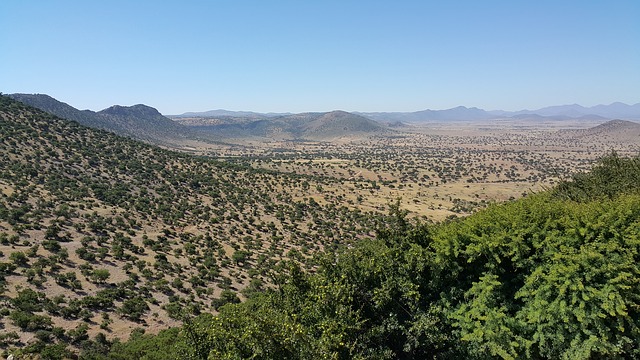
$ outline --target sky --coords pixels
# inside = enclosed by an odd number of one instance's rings
[[[615,102],[640,103],[640,0],[542,0],[530,1],[456,0],[446,1],[266,0],[168,1],[123,0],[96,1],[76,0],[1,0],[0,5],[0,93],[44,93],[80,109],[100,110],[113,105],[147,104],[167,115],[219,109],[265,112],[350,111],[413,111],[464,106],[495,110],[518,110],[577,103],[587,107]]]

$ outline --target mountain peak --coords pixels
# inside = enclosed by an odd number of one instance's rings
[[[99,112],[99,113],[103,114],[119,116],[128,116],[132,115],[141,116],[162,116],[160,112],[156,109],[152,107],[142,104],[137,104],[132,106],[128,106],[114,105],[110,107]]]
[[[128,136],[153,142],[163,142],[167,139],[190,137],[194,136],[190,129],[180,125],[165,117],[155,108],[142,104],[127,106],[115,105],[96,113],[87,109],[82,111],[44,94],[12,94],[12,98],[63,118],[75,121],[86,126],[97,128]]]
[[[334,110],[329,112],[328,112],[324,115],[342,116],[347,116],[356,115],[342,110]]]

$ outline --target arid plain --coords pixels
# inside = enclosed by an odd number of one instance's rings
[[[555,120],[523,119],[497,119],[481,121],[460,121],[407,125],[390,129],[381,134],[368,136],[350,135],[317,141],[258,138],[244,138],[226,139],[231,144],[215,145],[192,142],[180,146],[183,151],[248,164],[257,168],[335,179],[334,186],[312,188],[306,187],[294,196],[312,198],[319,203],[338,202],[363,210],[385,211],[387,205],[400,199],[402,206],[413,215],[435,221],[466,215],[493,202],[500,202],[521,197],[527,194],[551,187],[559,180],[589,169],[593,161],[613,151],[621,155],[634,155],[640,153],[640,124],[631,121],[590,119]]]

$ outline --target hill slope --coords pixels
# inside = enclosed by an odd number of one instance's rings
[[[16,93],[7,95],[8,97],[62,118],[74,121],[86,126],[111,131],[117,133],[124,133],[124,129],[116,123],[111,124],[104,118],[92,111],[88,110],[79,110],[46,94],[20,94]]]
[[[96,114],[108,119],[114,124],[124,129],[127,134],[133,135],[134,138],[146,140],[177,140],[187,138],[196,138],[196,134],[189,129],[165,117],[154,108],[141,104],[128,107],[116,105],[100,111]]]
[[[345,137],[363,135],[368,135],[383,132],[384,128],[381,124],[362,116],[342,111],[333,111],[328,113],[325,113],[309,122],[300,125],[300,132],[302,137],[307,138],[323,139],[341,137]]]
[[[599,136],[603,135],[614,136],[640,136],[640,124],[635,122],[623,120],[611,120],[597,126],[588,129],[583,132],[583,136]]]
[[[82,111],[44,94],[10,94],[11,98],[62,118],[78,122],[83,125],[113,132],[120,135],[157,143],[173,142],[189,138],[197,138],[197,134],[187,127],[181,125],[161,115],[156,109],[141,104],[128,107],[116,105],[98,112],[87,110]]]
[[[584,141],[598,141],[621,142],[640,143],[640,124],[635,122],[623,120],[611,120],[587,129],[562,131],[563,135]]]
[[[326,247],[334,248],[369,234],[376,216],[339,206],[340,201],[328,192],[312,199],[307,188],[329,187],[340,180],[296,176],[236,166],[168,151],[64,120],[1,95],[0,100],[0,207],[0,307],[0,326],[7,335],[0,339],[0,349],[20,348],[38,352],[60,343],[77,347],[90,336],[103,332],[109,338],[127,338],[132,328],[143,327],[152,332],[177,324],[184,315],[214,310],[224,303],[237,301],[244,296],[261,289],[272,281],[272,274],[283,259],[294,259],[305,265],[310,254]],[[134,111],[153,112],[145,107],[136,107]],[[118,115],[121,109],[110,109]]]

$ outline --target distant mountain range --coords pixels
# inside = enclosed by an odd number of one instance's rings
[[[63,118],[75,121],[84,125],[155,143],[174,144],[179,140],[192,139],[211,141],[223,141],[227,139],[252,137],[282,139],[329,140],[339,138],[363,137],[399,131],[410,124],[415,124],[503,119],[536,123],[546,121],[578,120],[597,124],[613,119],[640,120],[640,103],[629,105],[621,103],[584,107],[577,104],[547,107],[540,109],[511,112],[499,110],[489,111],[461,106],[445,110],[427,110],[412,112],[371,112],[351,113],[343,111],[292,114],[288,113],[261,113],[246,111],[213,110],[204,112],[192,112],[166,117],[153,108],[146,105],[122,106],[116,105],[100,111],[80,110],[44,94],[10,94],[12,98]]]
[[[484,110],[476,108],[469,108],[462,106],[445,110],[425,110],[414,112],[379,112],[357,113],[359,114],[378,121],[391,122],[404,122],[413,123],[441,121],[469,120],[469,121],[490,119],[495,117],[495,116]]]
[[[413,112],[354,112],[354,113],[380,122],[393,123],[399,122],[412,123],[447,121],[466,121],[487,120],[499,118],[525,118],[529,119],[542,118],[555,120],[576,119],[582,118],[596,120],[619,119],[640,120],[640,103],[632,105],[617,102],[609,105],[599,105],[591,107],[585,107],[576,104],[570,105],[551,106],[535,110],[507,111],[499,110],[489,111],[473,107],[460,106],[444,110],[425,110]],[[271,118],[289,114],[262,113],[241,111],[213,110],[204,112],[191,112],[180,115],[172,115],[171,118],[212,118],[227,117],[260,119],[265,118]]]
[[[487,120],[499,118],[529,119],[536,118],[557,120],[578,119],[604,120],[611,119],[617,119],[640,120],[640,103],[632,105],[617,102],[609,105],[599,105],[591,107],[585,107],[576,104],[547,107],[535,110],[524,110],[512,112],[499,110],[489,111],[473,107],[469,108],[462,106],[445,110],[426,110],[414,112],[391,112],[359,113],[359,114],[378,121],[398,121],[414,123],[441,121],[464,121]]]
[[[180,115],[169,115],[169,117],[174,118],[206,117],[217,117],[226,116],[237,117],[252,118],[275,117],[289,115],[292,113],[260,113],[248,111],[231,111],[220,109],[217,110],[213,110],[202,112],[187,112]]]
[[[640,103],[630,105],[619,102],[616,102],[608,105],[599,105],[591,107],[584,107],[577,104],[569,105],[553,106],[547,107],[533,111],[525,110],[514,113],[517,114],[522,114],[531,113],[546,116],[566,116],[574,118],[577,118],[589,116],[598,116],[610,119],[640,119]]]

